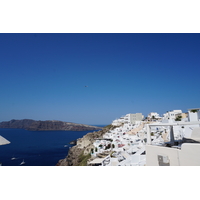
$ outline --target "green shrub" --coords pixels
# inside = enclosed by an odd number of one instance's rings
[[[106,126],[103,128],[110,129],[114,126],[111,124]]]
[[[194,113],[198,111],[197,109],[192,109],[194,110],[189,110]]]
[[[90,157],[91,159],[91,154],[84,155],[83,151],[79,156],[78,158],[78,162],[79,162],[78,166],[87,166],[87,161]]]
[[[112,130],[118,127],[121,127],[119,126],[115,126],[111,124],[104,127],[104,129],[107,129]]]
[[[111,144],[109,143],[105,148],[105,150],[110,149],[111,148]]]
[[[182,117],[183,116],[177,116],[175,120],[176,121],[181,121]]]

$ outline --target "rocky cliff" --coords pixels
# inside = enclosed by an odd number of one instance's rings
[[[87,133],[84,137],[77,140],[77,145],[72,147],[69,151],[67,157],[61,160],[60,159],[56,166],[82,166],[87,165],[87,161],[90,157],[91,149],[94,148],[93,143],[94,142],[96,138],[102,138],[103,135],[108,131],[113,128],[115,127],[110,125],[106,127],[105,127],[101,130]]]
[[[35,131],[39,131],[56,130],[75,131],[86,131],[102,129],[99,127],[81,124],[79,124],[68,122],[58,121],[54,120],[40,121],[30,120],[32,119],[14,120],[2,122],[0,124],[0,128],[10,128],[23,129]]]

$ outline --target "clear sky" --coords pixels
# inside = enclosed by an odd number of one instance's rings
[[[7,121],[13,119],[56,120],[60,120],[69,122],[89,124],[110,124],[113,120],[122,116],[128,113],[134,113],[141,112],[146,116],[151,112],[157,112],[161,115],[167,111],[177,109],[181,109],[184,113],[189,108],[200,107],[200,80],[199,76],[200,72],[200,34],[139,34],[135,33],[123,34],[112,33],[98,34],[94,33],[88,34],[52,34],[49,33],[45,34],[0,34],[0,85],[0,121]]]

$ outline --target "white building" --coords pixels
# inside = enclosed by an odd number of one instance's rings
[[[120,126],[123,122],[124,124],[124,116],[120,117],[122,118],[117,119],[112,122],[112,125],[116,126]]]
[[[175,120],[177,114],[183,113],[182,112],[182,110],[171,110],[173,111],[169,111],[164,114],[163,115],[165,119],[170,119]]]
[[[188,115],[189,121],[193,122],[194,121],[200,121],[200,108],[194,108],[192,109],[188,109]]]
[[[127,114],[124,116],[120,117],[120,118],[113,121],[112,124],[112,125],[119,126],[123,123],[126,124],[135,124],[137,120],[138,121],[142,121],[144,119],[144,115],[141,114],[143,113],[136,113],[134,114]]]
[[[147,118],[150,119],[154,119],[152,118],[157,119],[161,119],[162,117],[161,118],[157,112],[152,112],[150,113],[149,113]]]

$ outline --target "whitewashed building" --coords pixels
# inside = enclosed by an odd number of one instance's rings
[[[193,122],[194,121],[200,121],[200,108],[194,108],[192,109],[188,109],[188,115],[189,121]]]
[[[123,123],[126,124],[134,124],[137,122],[135,121],[140,121],[144,119],[144,115],[141,114],[143,113],[137,113],[133,114],[129,113],[131,114],[127,114],[124,116],[120,117],[120,118],[113,121],[112,124],[112,125],[119,126]]]
[[[171,110],[173,111],[169,111],[164,114],[163,113],[164,119],[170,119],[175,120],[177,114],[183,113],[182,112],[182,110]]]
[[[156,118],[160,118],[159,114],[156,112],[152,112],[148,114],[148,118],[152,118],[154,116]]]

